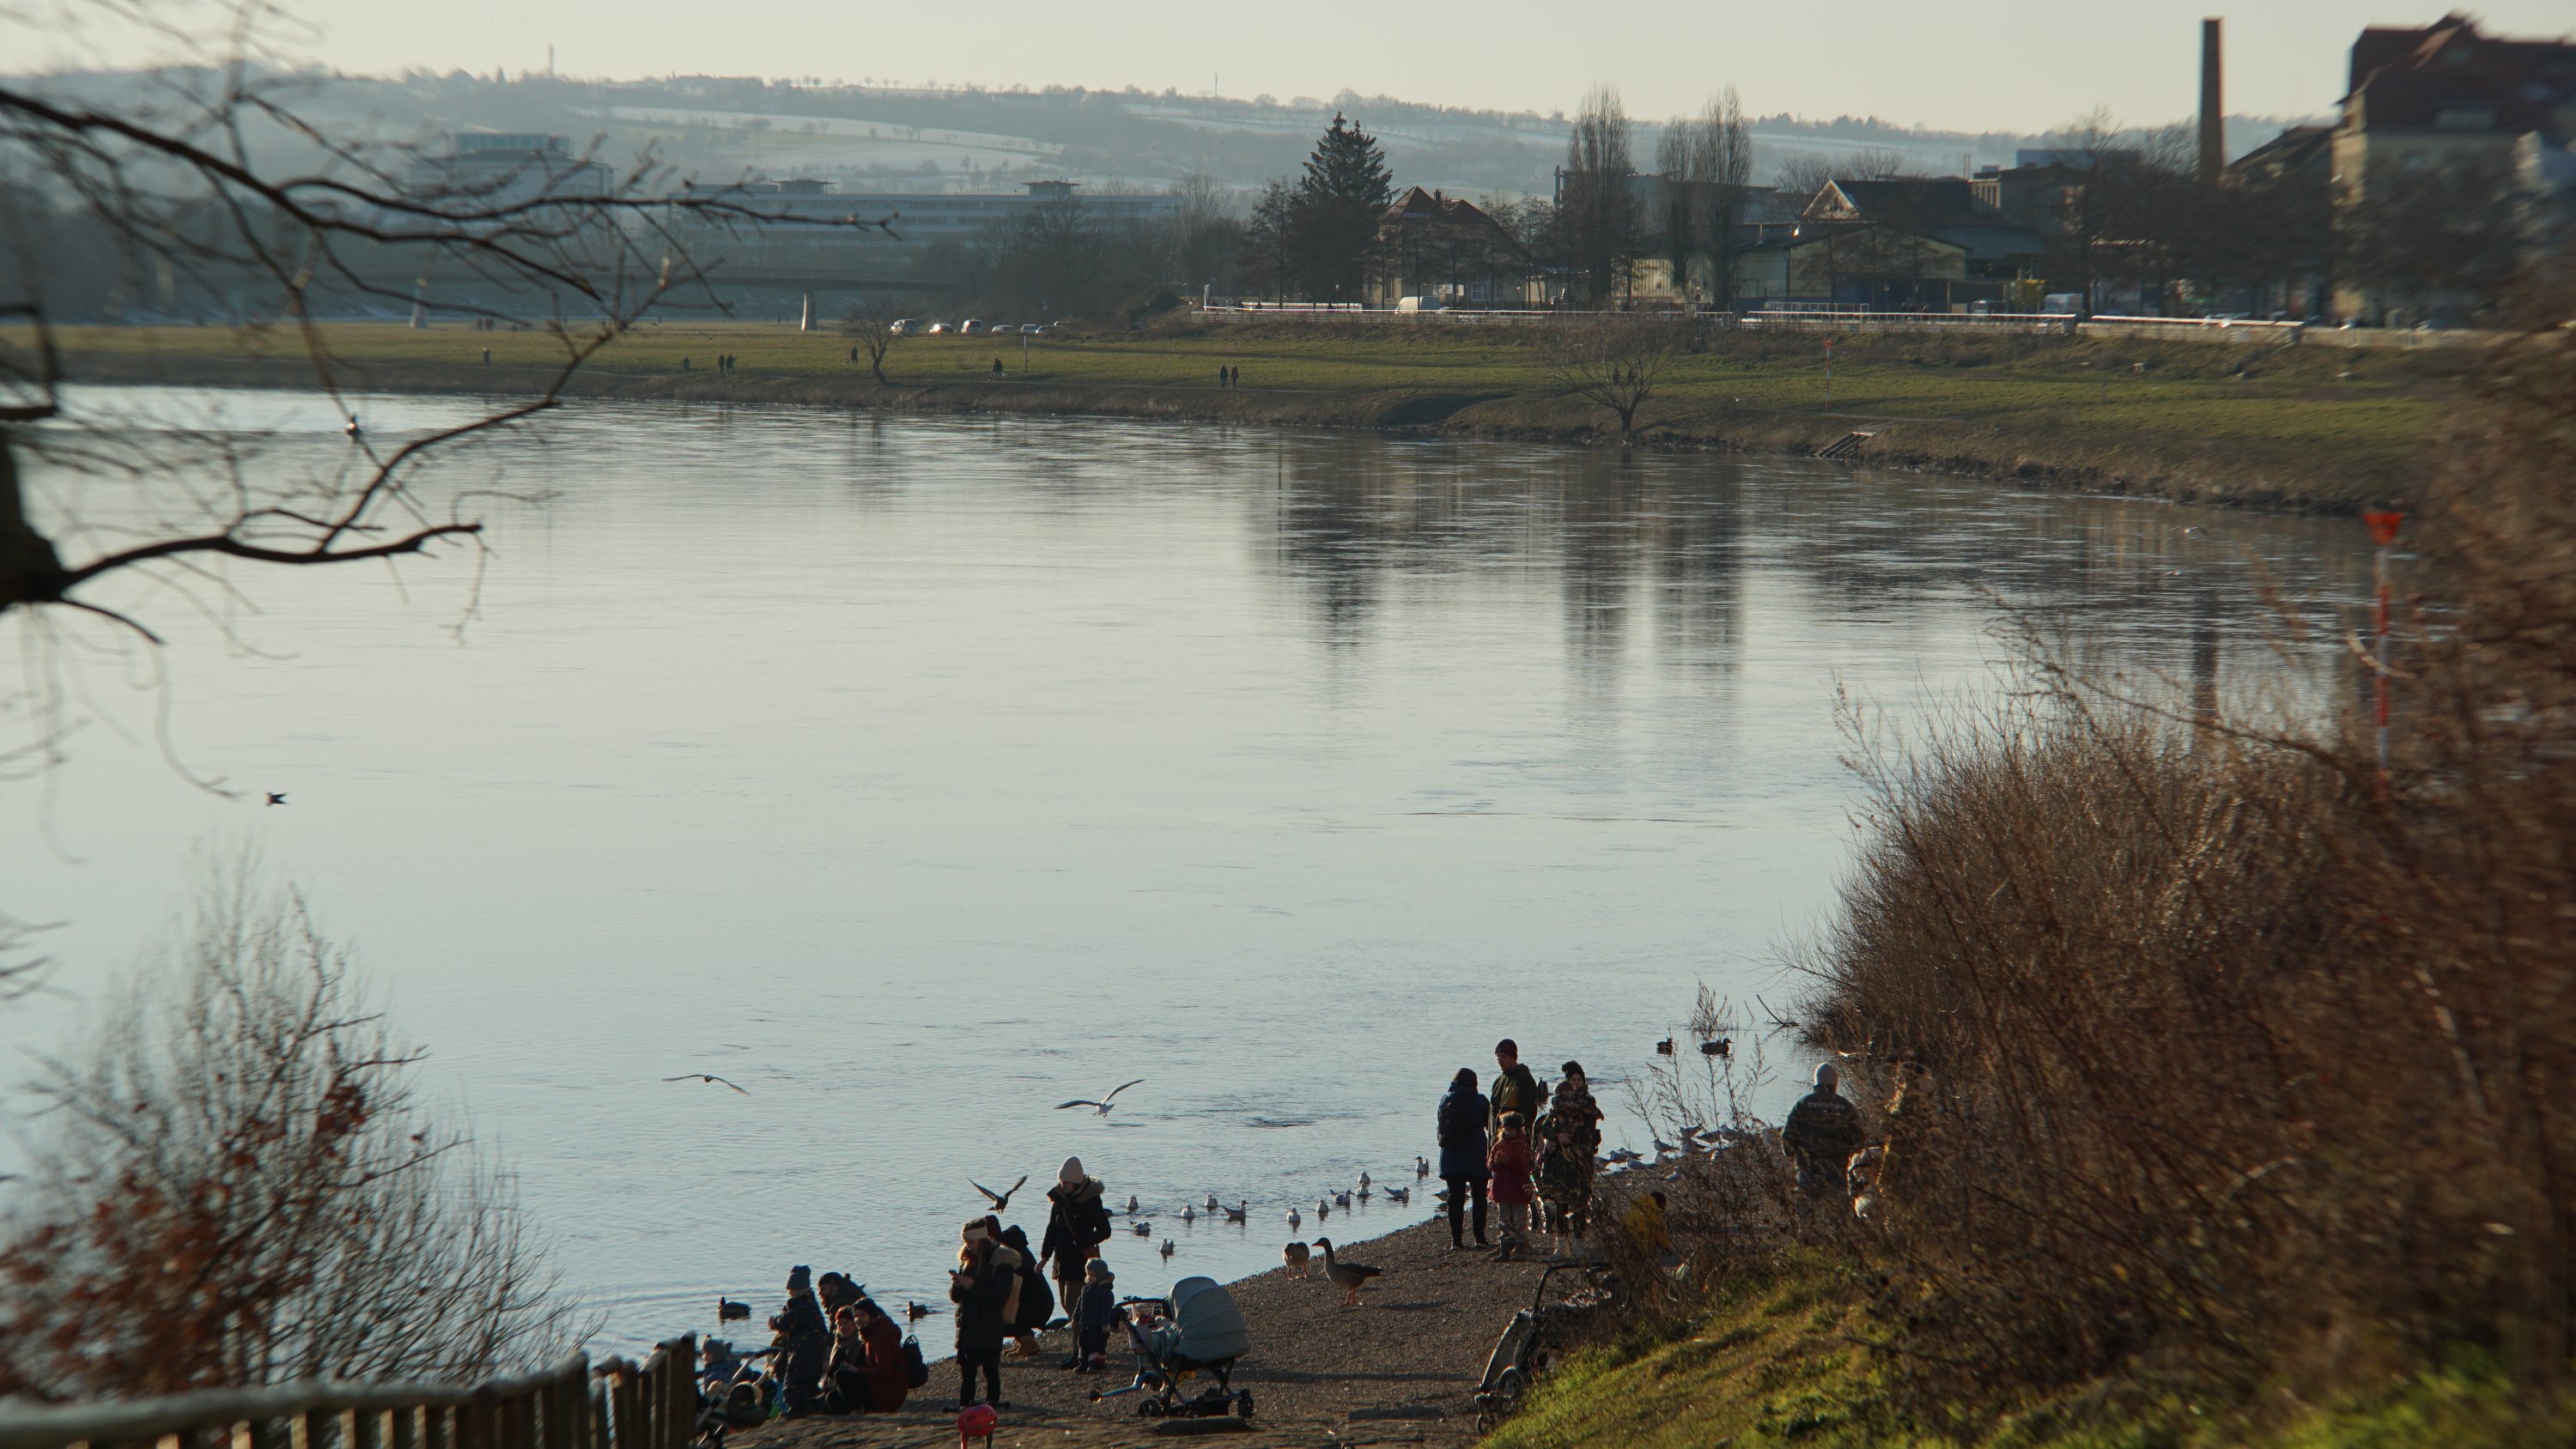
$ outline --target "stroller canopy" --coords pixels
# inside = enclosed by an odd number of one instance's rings
[[[1228,1291],[1210,1277],[1196,1276],[1177,1281],[1171,1292],[1172,1315],[1180,1335],[1177,1352],[1201,1364],[1235,1358],[1249,1351],[1250,1344],[1244,1318]]]

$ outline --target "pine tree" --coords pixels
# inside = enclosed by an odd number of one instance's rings
[[[1296,249],[1295,266],[1301,286],[1308,296],[1325,301],[1361,301],[1369,256],[1381,216],[1394,199],[1391,176],[1378,143],[1338,113],[1308,159],[1296,188],[1293,232]]]

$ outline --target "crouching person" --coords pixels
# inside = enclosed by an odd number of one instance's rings
[[[831,1372],[828,1379],[827,1405],[835,1413],[891,1413],[901,1408],[910,1388],[899,1326],[870,1299],[863,1298],[836,1313]]]

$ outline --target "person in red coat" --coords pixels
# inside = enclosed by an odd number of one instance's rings
[[[909,1392],[909,1381],[900,1327],[872,1301],[864,1298],[836,1313],[828,1406],[837,1413],[890,1413],[901,1408]]]
[[[1535,1165],[1525,1119],[1516,1111],[1503,1114],[1501,1135],[1489,1151],[1487,1159],[1492,1199],[1500,1209],[1503,1247],[1506,1254],[1520,1247],[1528,1230]]]

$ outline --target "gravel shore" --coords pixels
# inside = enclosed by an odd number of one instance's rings
[[[1478,1437],[1471,1396],[1498,1335],[1534,1289],[1541,1269],[1528,1263],[1498,1264],[1489,1252],[1450,1252],[1445,1222],[1436,1220],[1337,1249],[1343,1259],[1385,1269],[1355,1311],[1324,1281],[1320,1254],[1305,1277],[1282,1268],[1228,1285],[1249,1324],[1252,1342],[1232,1381],[1255,1396],[1254,1432],[1213,1436],[1214,1442],[1235,1446],[1459,1445]],[[1091,1404],[1088,1394],[1128,1383],[1134,1355],[1114,1349],[1105,1375],[1077,1375],[1054,1368],[1069,1352],[1069,1335],[1051,1332],[1038,1359],[1004,1359],[1004,1410],[994,1449],[1070,1449],[1171,1443],[1135,1412],[1135,1396]],[[741,1449],[942,1449],[955,1444],[955,1366],[941,1361],[904,1411],[892,1415],[789,1420],[735,1433],[730,1443]],[[948,1325],[944,1317],[920,1323],[925,1352],[944,1355]],[[1155,1291],[1144,1283],[1122,1280],[1121,1291]]]

